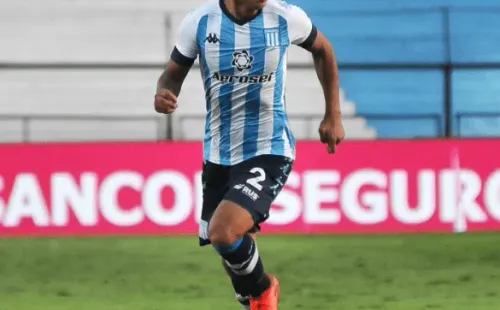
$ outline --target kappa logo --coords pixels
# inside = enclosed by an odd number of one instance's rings
[[[211,33],[205,38],[204,42],[206,42],[214,44],[222,42],[220,40],[215,33]]]
[[[232,66],[236,68],[240,72],[244,70],[251,69],[254,58],[254,57],[249,54],[247,50],[242,50],[241,52],[237,52],[233,53],[233,55]]]

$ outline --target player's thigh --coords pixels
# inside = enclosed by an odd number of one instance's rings
[[[292,160],[286,157],[270,155],[263,155],[255,157],[236,166],[230,172],[230,187],[224,198],[235,203],[248,212],[252,217],[254,223],[254,227],[258,227],[260,223],[265,222],[269,216],[270,206],[280,192],[287,180],[292,168]],[[259,229],[253,229],[248,232],[257,232]]]
[[[209,238],[212,243],[217,244],[231,244],[252,229],[254,225],[254,221],[251,213],[237,203],[230,200],[224,199],[219,205],[215,211],[209,223]]]

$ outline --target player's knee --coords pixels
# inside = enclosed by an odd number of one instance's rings
[[[226,224],[222,225],[215,222],[211,222],[209,226],[208,235],[209,239],[212,244],[221,245],[230,245],[237,241],[241,237],[232,230],[230,226]]]
[[[223,201],[214,213],[210,221],[208,231],[208,237],[212,244],[219,245],[232,245],[240,239],[253,227],[254,223],[252,217],[248,211],[233,202]]]

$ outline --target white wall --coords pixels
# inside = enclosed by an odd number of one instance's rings
[[[0,51],[0,62],[17,63],[138,63],[161,64],[168,58],[180,20],[188,10],[203,1],[195,0],[44,0],[0,1],[0,36],[2,40]],[[0,141],[20,140],[23,128],[33,132],[30,137],[37,140],[92,139],[156,139],[158,129],[156,119],[109,121],[89,121],[89,116],[100,116],[154,117],[164,120],[153,111],[153,97],[157,80],[163,68],[155,69],[83,70],[0,70]],[[311,69],[292,69],[288,70],[287,101],[291,124],[297,137],[303,139],[316,137],[316,129],[323,110],[323,95],[312,66]],[[177,138],[197,139],[201,138],[205,103],[200,74],[193,70],[187,80],[180,98],[180,108],[174,115],[174,133]],[[348,138],[371,138],[375,136],[373,129],[366,128],[365,120],[348,118],[345,123]],[[21,116],[34,115],[73,116],[61,122],[50,119],[39,120],[26,127],[20,119],[7,119],[1,115]],[[297,47],[292,47],[289,54],[289,63],[311,63],[308,53]],[[345,101],[342,106],[345,115],[355,115],[355,103]],[[175,12],[169,15],[171,28],[165,27],[165,11]],[[197,117],[181,123],[180,119],[186,116]],[[299,119],[298,116],[308,116],[310,120]]]

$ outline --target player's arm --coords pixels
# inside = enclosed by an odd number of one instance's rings
[[[331,45],[321,32],[318,31],[317,37],[312,45],[309,49],[312,54],[315,68],[317,75],[323,89],[325,101],[325,117],[336,118],[341,117],[341,112],[339,98],[339,81],[337,64],[333,49]]]
[[[320,142],[328,144],[328,152],[335,153],[335,147],[344,139],[345,135],[342,123],[340,103],[338,68],[336,58],[332,46],[319,30],[317,36],[310,48],[313,58],[316,72],[324,93],[325,103],[325,111],[324,118],[319,127]]]
[[[155,98],[155,110],[159,113],[169,114],[175,111],[177,107],[177,98],[179,95],[184,81],[191,67],[192,66],[184,66],[171,59],[167,64],[167,68],[163,73],[158,80]]]
[[[154,105],[157,112],[167,114],[174,112],[177,107],[177,98],[179,95],[183,84],[198,54],[198,47],[196,41],[196,30],[197,24],[194,13],[189,13],[184,19],[180,27],[176,44],[174,49],[171,54],[170,60],[168,61],[166,69],[158,79]]]
[[[296,6],[290,6],[290,29],[291,43],[299,46],[311,52],[314,62],[316,72],[319,80],[322,87],[325,100],[325,111],[324,118],[319,127],[319,131],[321,142],[327,144],[329,153],[334,153],[336,145],[344,139],[344,132],[342,124],[339,93],[339,83],[337,63],[332,46],[324,36],[313,24],[305,12]]]

